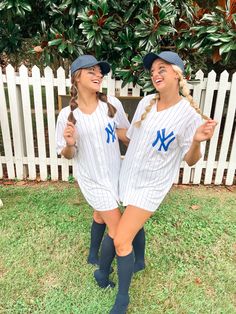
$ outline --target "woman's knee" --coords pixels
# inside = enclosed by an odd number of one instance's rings
[[[118,234],[114,237],[114,244],[116,252],[119,256],[124,256],[128,254],[132,251],[132,241],[130,241],[124,238]]]
[[[103,219],[98,211],[94,211],[93,214],[93,218],[95,222],[101,224],[105,223]]]

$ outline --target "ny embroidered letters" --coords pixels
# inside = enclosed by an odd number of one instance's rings
[[[157,145],[158,144],[160,144],[158,148],[158,151],[161,151],[163,149],[165,151],[167,151],[171,142],[173,142],[175,138],[174,133],[173,131],[167,135],[165,134],[166,130],[165,128],[162,129],[157,131],[157,136],[156,138],[152,144],[153,147]]]
[[[107,133],[107,138],[106,142],[109,143],[110,143],[110,139],[113,143],[116,139],[115,130],[115,123],[113,124],[113,128],[111,124],[112,123],[108,123],[108,125],[105,129],[105,130]]]

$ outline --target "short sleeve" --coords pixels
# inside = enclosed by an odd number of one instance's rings
[[[180,135],[178,139],[182,152],[182,160],[188,151],[189,150],[193,140],[193,138],[197,128],[203,123],[201,116],[198,114],[196,114],[190,121],[187,126],[184,130]]]
[[[115,115],[115,120],[116,126],[117,128],[121,128],[128,129],[130,125],[129,121],[123,107],[121,102],[115,97],[111,97],[111,95],[108,100],[117,110],[116,114]]]

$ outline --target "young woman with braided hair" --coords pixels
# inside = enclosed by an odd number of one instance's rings
[[[125,314],[129,303],[129,287],[131,282],[134,266],[134,259],[132,241],[137,233],[158,208],[171,187],[179,169],[181,161],[185,160],[191,167],[201,158],[200,143],[211,138],[217,123],[201,114],[197,106],[189,93],[186,83],[183,78],[184,64],[180,57],[175,52],[165,51],[159,54],[149,53],[144,57],[143,62],[146,69],[150,70],[152,82],[157,93],[145,97],[140,101],[130,127],[127,132],[127,137],[130,141],[121,169],[119,183],[120,198],[126,208],[120,220],[114,240],[117,258],[119,287],[115,302],[110,314]],[[102,275],[109,278],[109,271]],[[202,117],[208,121],[202,125]],[[107,263],[106,268],[108,271],[111,264]]]
[[[107,224],[108,228],[108,234],[104,239],[109,239],[104,242],[104,247],[113,238],[121,215],[118,205],[119,201],[118,188],[118,181],[120,169],[120,151],[117,136],[122,140],[123,131],[129,127],[129,123],[121,103],[117,98],[109,96],[99,92],[104,75],[110,71],[110,67],[108,63],[103,61],[97,61],[96,58],[90,55],[84,55],[77,58],[71,65],[71,95],[70,106],[63,108],[59,114],[56,127],[56,135],[57,153],[68,159],[74,158],[76,168],[75,173],[81,190],[87,201],[94,209],[94,219],[91,228],[91,239],[88,259],[88,263],[94,264],[98,264],[98,253],[105,230]],[[138,265],[143,262],[142,253],[144,250],[144,232],[142,232],[135,238],[135,244]],[[110,283],[102,281],[101,285],[106,286]]]

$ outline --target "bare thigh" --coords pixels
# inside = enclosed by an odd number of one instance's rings
[[[119,209],[120,208],[115,208],[115,209],[107,211],[99,211],[100,216],[102,220],[106,223],[108,229],[108,233],[110,237],[114,239],[117,229],[121,217],[121,213]]]
[[[132,243],[134,238],[137,233],[143,226],[147,220],[151,217],[153,213],[137,207],[130,205],[128,205],[125,210],[120,220],[114,240],[115,248],[116,246],[116,251],[119,256],[125,256],[129,254],[132,250]]]

